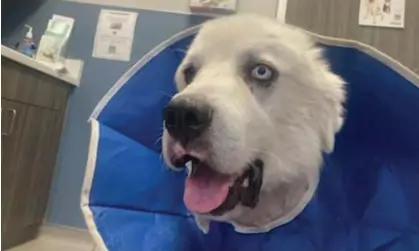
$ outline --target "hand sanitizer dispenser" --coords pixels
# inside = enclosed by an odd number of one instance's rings
[[[18,50],[22,53],[30,57],[33,57],[35,53],[35,49],[36,49],[35,45],[33,41],[33,29],[31,26],[27,25],[24,26],[28,28],[28,30],[25,36],[21,42],[19,43]]]

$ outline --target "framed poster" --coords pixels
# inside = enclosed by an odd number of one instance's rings
[[[359,25],[368,26],[386,27],[399,28],[404,28],[405,10],[405,0],[360,0],[359,19]]]

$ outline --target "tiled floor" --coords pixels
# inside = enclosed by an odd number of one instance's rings
[[[91,246],[83,244],[78,244],[73,242],[58,240],[49,240],[40,238],[40,239],[35,240],[27,243],[8,250],[6,251],[93,251],[95,246],[91,245]]]
[[[40,237],[35,240],[13,248],[6,251],[96,251],[95,246],[89,237],[85,237],[90,235],[86,231],[55,229],[57,228],[50,228],[45,231],[41,231]]]

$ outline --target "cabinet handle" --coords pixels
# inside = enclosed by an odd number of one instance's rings
[[[11,120],[9,128],[9,131],[7,132],[2,133],[3,136],[7,136],[13,133],[15,121],[17,113],[15,109],[7,109],[7,112],[11,113]]]

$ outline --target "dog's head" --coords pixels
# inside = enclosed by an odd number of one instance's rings
[[[187,53],[176,74],[176,82],[179,91],[165,109],[165,129],[163,135],[163,154],[168,165],[175,169],[182,168],[186,162],[192,162],[185,187],[184,200],[187,207],[199,217],[228,221],[244,227],[262,227],[281,218],[290,218],[290,214],[298,214],[309,200],[315,188],[322,159],[322,152],[331,152],[334,145],[334,136],[342,124],[342,103],[344,99],[343,81],[331,72],[322,58],[321,51],[303,31],[266,18],[253,16],[231,16],[207,22],[201,29]]]

